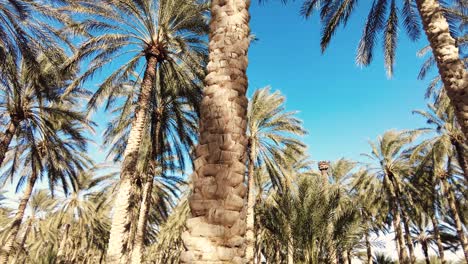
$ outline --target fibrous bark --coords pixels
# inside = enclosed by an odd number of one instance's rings
[[[255,236],[255,213],[254,211],[256,199],[255,198],[255,188],[254,173],[255,149],[255,143],[252,139],[249,145],[249,155],[248,176],[247,174],[248,180],[248,195],[247,204],[246,227],[246,259],[247,263],[254,263],[255,251],[255,243],[256,245]]]
[[[444,250],[442,242],[440,235],[439,225],[438,221],[435,216],[435,213],[432,213],[431,218],[432,223],[433,227],[434,235],[437,245],[438,249],[439,258],[441,262],[441,264],[445,264],[447,263],[445,259],[444,252]]]
[[[451,102],[454,107],[456,116],[459,123],[465,136],[466,141],[468,138],[468,75],[463,62],[460,58],[459,50],[457,46],[456,41],[450,34],[449,25],[437,0],[416,0],[418,9],[426,35],[432,49],[444,87]]]
[[[147,116],[147,112],[149,105],[150,95],[156,75],[156,68],[158,61],[156,56],[148,55],[146,68],[142,82],[140,94],[138,100],[138,107],[132,127],[130,131],[126,147],[123,158],[124,158],[121,171],[119,187],[116,194],[113,210],[112,222],[106,259],[108,263],[127,263],[127,251],[129,235],[129,231],[131,223],[131,211],[134,204],[132,197],[132,191],[136,178],[136,169],[138,158],[138,154],[143,137]]]
[[[145,233],[151,201],[151,195],[153,186],[153,182],[152,177],[146,181],[143,187],[143,191],[141,204],[138,218],[137,229],[134,244],[132,251],[131,258],[131,264],[137,264],[142,263],[142,259],[144,246]]]
[[[17,212],[11,225],[10,232],[4,245],[2,246],[0,254],[0,264],[4,264],[8,263],[8,260],[18,235],[25,212],[27,205],[29,201],[35,184],[37,179],[37,174],[35,169],[33,169],[32,173],[28,180],[25,190],[19,204]]]
[[[0,165],[2,165],[7,151],[8,151],[9,146],[17,129],[18,125],[19,122],[15,121],[16,120],[11,120],[6,131],[3,134],[1,139],[0,140]]]
[[[246,115],[248,102],[246,97],[247,83],[246,69],[248,64],[247,55],[249,44],[249,0],[212,0],[211,5],[211,13],[208,73],[205,79],[204,97],[201,104],[200,131],[199,144],[196,149],[194,162],[195,169],[192,175],[193,191],[189,200],[191,215],[187,221],[187,231],[181,235],[187,250],[181,254],[181,262],[186,263],[245,263],[245,240],[246,224],[245,197],[247,190],[245,183],[247,139],[246,134]]]
[[[451,213],[455,223],[455,226],[457,233],[459,239],[464,253],[465,259],[468,263],[468,240],[464,231],[462,221],[456,205],[456,202],[454,194],[452,189],[449,183],[445,177],[442,177],[441,181],[442,185],[442,188],[444,193],[447,198],[448,203],[450,212]]]

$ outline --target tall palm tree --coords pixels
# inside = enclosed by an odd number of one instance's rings
[[[174,177],[165,174],[170,171],[185,171],[185,157],[191,150],[197,130],[197,123],[198,117],[197,112],[201,98],[201,89],[197,83],[191,86],[180,83],[173,77],[157,69],[155,86],[152,90],[147,122],[144,128],[143,144],[139,152],[137,167],[138,173],[142,174],[140,186],[141,197],[137,201],[140,205],[137,223],[132,227],[135,233],[134,242],[128,243],[132,249],[131,259],[132,263],[140,263],[142,258],[144,235],[151,206],[151,197],[154,185],[166,193],[176,193],[176,185],[181,182]],[[110,152],[114,157],[115,161],[122,158],[125,148],[133,118],[129,113],[133,112],[138,106],[136,93],[131,84],[123,84],[120,96],[125,98],[125,102],[111,111],[117,115],[115,119],[110,121],[105,134],[105,145],[110,145]],[[167,195],[154,200],[159,207],[166,201],[171,199]],[[169,188],[161,188],[160,183]],[[169,184],[172,180],[175,184]]]
[[[412,198],[403,192],[406,183],[403,178],[410,173],[410,166],[403,152],[409,143],[413,141],[418,134],[417,132],[409,132],[387,131],[378,139],[377,143],[370,142],[371,148],[371,154],[363,154],[375,162],[376,166],[370,169],[375,170],[375,176],[379,178],[383,183],[382,187],[386,194],[390,204],[393,226],[396,235],[395,239],[400,261],[402,263],[414,262],[414,249],[409,232],[408,217],[405,211],[407,207],[405,208],[404,200]],[[401,227],[402,219],[406,233],[404,235]],[[408,257],[407,247],[410,251],[410,260]]]
[[[249,11],[250,0],[213,0],[211,4],[209,59],[205,81],[204,95],[201,105],[200,133],[199,144],[195,152],[194,158],[195,170],[192,176],[193,186],[193,191],[189,198],[192,216],[186,221],[188,229],[182,236],[187,249],[181,256],[182,263],[202,263],[208,261],[242,262],[245,254],[244,240],[245,230],[245,222],[244,199],[247,189],[244,182],[247,145],[246,128],[247,124],[246,115],[248,102],[245,95],[248,86],[246,71],[248,63],[247,54],[250,40]]]
[[[455,120],[454,112],[451,106],[443,104],[443,97],[438,105],[428,105],[429,111],[417,110],[413,112],[425,118],[427,123],[432,126],[425,131],[435,134],[435,136],[422,142],[419,146],[419,148],[424,148],[428,145],[438,148],[438,151],[446,152],[446,155],[455,157],[463,171],[464,178],[468,183],[468,166],[467,147],[465,143],[464,137],[458,125]],[[418,153],[416,149],[414,153]]]
[[[28,182],[11,227],[9,236],[0,253],[0,263],[6,263],[8,259],[22,222],[27,204],[37,180],[46,172],[52,192],[59,181],[67,192],[68,180],[76,180],[77,171],[83,170],[89,165],[90,161],[84,154],[87,146],[87,139],[82,135],[86,130],[91,128],[92,123],[88,121],[83,113],[70,110],[77,106],[79,100],[75,97],[85,95],[81,89],[75,89],[66,96],[61,92],[72,74],[71,73],[57,76],[58,72],[49,63],[45,62],[41,71],[32,72],[23,62],[19,67],[10,66],[11,70],[16,74],[17,78],[5,80],[2,88],[3,95],[1,105],[6,109],[6,113],[11,116],[9,127],[16,122],[14,132],[16,145],[12,147],[11,157],[7,163],[10,167],[5,170],[2,180],[19,176],[18,189]],[[35,90],[38,86],[48,90],[50,100],[36,96]],[[44,84],[38,84],[36,76],[45,76],[48,82]],[[12,135],[7,142],[10,146]]]
[[[143,67],[141,85],[137,87],[138,101],[124,153],[119,187],[113,210],[112,224],[107,255],[107,261],[113,263],[126,262],[126,249],[128,245],[130,221],[130,212],[133,206],[132,197],[132,189],[138,179],[136,172],[138,155],[144,136],[144,128],[147,122],[152,91],[155,84],[158,70],[165,75],[170,75],[180,83],[180,87],[199,82],[204,77],[204,59],[206,52],[203,38],[207,30],[207,26],[204,16],[206,5],[200,5],[197,1],[173,0],[160,1],[156,0],[133,1],[127,0],[109,0],[99,3],[87,0],[81,0],[76,4],[70,5],[70,10],[76,12],[82,12],[97,19],[86,19],[77,25],[77,30],[89,31],[91,38],[83,43],[80,49],[70,62],[80,60],[92,56],[92,60],[88,69],[70,88],[90,78],[98,71],[113,61],[125,61],[103,81],[89,103],[89,108],[94,109],[102,101],[107,99],[107,108],[111,105],[118,93],[117,84],[132,80],[132,73]]]
[[[248,148],[248,172],[247,176],[248,182],[248,191],[246,228],[246,258],[249,263],[253,263],[255,248],[255,239],[254,224],[255,214],[254,210],[256,201],[256,192],[254,175],[254,171],[262,166],[266,168],[273,184],[277,185],[281,183],[281,170],[278,166],[287,154],[290,155],[300,154],[306,146],[294,136],[300,136],[306,133],[302,126],[302,122],[294,117],[295,112],[285,112],[284,106],[285,98],[277,91],[272,93],[269,87],[256,90],[249,102],[247,116],[247,134],[249,143]],[[289,149],[289,153],[284,152]]]
[[[421,33],[419,18],[423,27],[424,32],[430,44],[440,75],[448,96],[455,110],[455,114],[465,136],[468,140],[468,74],[461,58],[457,41],[451,34],[448,21],[444,14],[444,10],[439,0],[417,0],[413,1],[407,0],[374,0],[372,4],[358,48],[358,53],[356,57],[358,64],[367,65],[372,61],[375,44],[378,34],[382,34],[384,41],[385,65],[389,76],[393,75],[393,69],[397,39],[398,25],[402,18],[404,26],[411,41],[419,39]],[[333,35],[341,24],[346,24],[351,14],[356,8],[358,0],[344,0],[340,1],[328,0],[306,0],[303,5],[302,13],[305,17],[309,17],[315,9],[320,9],[320,15],[323,23],[323,27],[321,43],[322,51],[326,49]],[[401,3],[401,7],[398,7],[397,3]],[[454,1],[460,3],[463,1]],[[402,11],[400,15],[398,10]]]

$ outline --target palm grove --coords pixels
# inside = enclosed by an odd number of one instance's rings
[[[357,258],[366,263],[394,263],[379,252],[379,238],[383,233],[393,237],[396,250],[393,260],[399,263],[449,263],[443,253],[458,250],[465,254],[460,263],[468,262],[467,206],[468,154],[468,79],[463,48],[466,41],[466,1],[408,0],[374,0],[366,20],[356,58],[357,64],[370,65],[379,34],[383,38],[385,65],[388,75],[392,75],[399,27],[403,27],[413,41],[425,35],[429,43],[420,53],[430,53],[418,76],[423,79],[431,67],[437,67],[439,73],[428,86],[428,109],[413,111],[427,120],[428,127],[410,131],[387,131],[370,144],[366,164],[347,160],[313,163],[301,138],[306,132],[296,114],[285,109],[286,97],[268,87],[256,90],[247,100],[247,54],[252,37],[249,26],[249,0],[213,0],[209,3],[195,0],[1,0],[0,5],[1,116],[0,155],[2,190],[12,183],[22,198],[16,203],[7,202],[0,192],[1,251],[0,263],[350,263]],[[323,26],[321,44],[323,52],[338,29],[359,6],[356,0],[305,0],[300,15],[309,18],[317,10]],[[97,125],[89,118],[94,111],[106,111],[109,117],[103,136],[103,145],[108,150],[107,163],[95,164],[87,145],[94,144]],[[95,79],[100,79],[96,92],[86,89]],[[422,258],[416,254],[419,248],[423,253]]]

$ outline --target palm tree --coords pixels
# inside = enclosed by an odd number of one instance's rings
[[[430,132],[436,135],[432,138],[426,140],[419,144],[419,148],[425,148],[428,144],[438,149],[438,151],[446,152],[446,155],[455,157],[463,171],[464,178],[468,183],[468,162],[467,153],[464,136],[455,120],[454,112],[452,107],[448,105],[444,105],[444,100],[448,99],[441,98],[437,105],[428,104],[429,111],[417,110],[413,112],[425,118],[426,118],[428,124],[433,126],[430,128],[426,128],[426,132]],[[416,149],[414,153],[418,153]]]
[[[50,188],[53,191],[57,182],[61,182],[63,187],[67,192],[68,180],[74,181],[78,171],[85,169],[91,161],[84,155],[87,145],[87,139],[82,135],[93,124],[87,120],[84,114],[72,110],[79,101],[75,97],[85,94],[79,89],[72,90],[66,97],[61,92],[63,87],[72,74],[57,76],[58,72],[48,63],[44,62],[42,71],[36,72],[31,71],[24,63],[18,67],[10,66],[10,69],[15,71],[17,79],[10,79],[5,82],[2,91],[4,95],[1,104],[11,117],[9,127],[16,122],[15,126],[16,144],[12,149],[11,156],[6,164],[10,167],[4,171],[3,180],[21,175],[18,184],[18,189],[27,183],[21,202],[10,229],[10,234],[0,253],[0,263],[6,263],[10,254],[22,222],[27,204],[31,196],[36,180],[46,172]],[[47,100],[38,96],[34,91],[38,89],[48,89],[48,97],[55,100]],[[44,86],[38,84],[36,76],[45,76],[48,81]],[[13,140],[11,135],[7,145]]]
[[[201,87],[197,85],[181,87],[179,82],[173,77],[157,69],[155,86],[152,90],[147,122],[144,128],[144,135],[142,147],[140,148],[137,166],[138,173],[142,174],[140,186],[141,197],[135,200],[140,204],[137,223],[133,227],[129,245],[132,249],[131,259],[132,263],[140,263],[142,258],[144,237],[151,205],[151,195],[154,186],[162,185],[168,188],[157,187],[165,193],[175,193],[177,188],[175,185],[180,183],[178,177],[166,175],[170,171],[185,171],[185,155],[191,150],[197,130],[197,112],[201,98]],[[116,115],[115,119],[110,121],[107,129],[104,134],[105,138],[104,145],[110,145],[110,152],[114,157],[115,162],[123,156],[133,117],[129,115],[137,106],[137,97],[132,84],[123,84],[120,96],[125,99],[125,103],[111,110]],[[171,198],[166,195],[153,200],[159,206]],[[172,180],[173,184],[169,184]]]
[[[397,248],[399,255],[399,259],[401,263],[414,262],[414,250],[409,231],[408,217],[405,210],[409,209],[405,205],[404,200],[412,198],[403,190],[408,183],[404,181],[404,177],[410,174],[410,166],[403,152],[407,144],[411,143],[418,134],[417,132],[407,132],[387,131],[379,138],[377,143],[370,142],[372,150],[371,154],[363,154],[375,162],[377,166],[370,169],[375,170],[375,176],[379,178],[383,183],[382,187],[386,194],[390,204],[393,225],[396,235],[395,239],[397,243]],[[401,220],[403,220],[405,231],[405,238],[401,228]],[[411,259],[408,259],[407,248],[410,250],[410,255]]]
[[[137,161],[147,122],[152,91],[157,77],[157,70],[165,74],[160,77],[164,79],[169,75],[180,83],[182,87],[199,82],[204,77],[204,58],[207,56],[203,38],[207,30],[207,24],[203,16],[207,8],[196,1],[169,0],[165,1],[149,0],[138,1],[122,0],[108,0],[98,3],[94,1],[82,0],[76,4],[70,5],[70,11],[83,12],[96,18],[83,20],[76,26],[78,30],[89,31],[91,38],[83,43],[80,49],[70,62],[82,60],[90,56],[93,57],[88,69],[70,88],[90,78],[98,71],[113,61],[126,61],[122,65],[112,72],[101,84],[89,103],[89,108],[94,109],[102,100],[107,99],[107,108],[111,105],[119,91],[118,84],[132,80],[132,74],[144,63],[143,76],[141,85],[138,89],[138,100],[124,153],[119,187],[113,210],[112,224],[107,255],[107,262],[126,262],[125,257],[129,239],[130,213],[133,206],[132,197],[132,189],[138,179],[136,172]]]
[[[2,36],[0,42],[0,72],[8,71],[7,58],[10,57],[17,61],[20,59],[24,60],[31,68],[39,69],[40,63],[37,59],[41,54],[47,56],[48,59],[54,59],[53,55],[45,51],[52,49],[71,50],[75,49],[71,43],[69,34],[64,30],[64,26],[69,25],[73,23],[69,16],[59,11],[57,2],[67,2],[68,0],[63,1],[49,0],[38,1],[20,0],[2,0],[0,3],[0,19],[2,22],[0,25],[0,35]],[[59,68],[60,64],[54,65]]]
[[[250,0],[235,0],[229,1],[215,0],[211,1],[210,50],[203,100],[200,109],[201,113],[199,145],[196,149],[194,157],[195,170],[192,176],[193,186],[193,191],[189,198],[189,202],[192,214],[187,221],[188,230],[183,234],[183,240],[188,250],[181,255],[181,263],[201,263],[209,261],[242,262],[245,254],[244,243],[245,228],[244,199],[247,189],[244,182],[245,166],[247,146],[246,128],[247,124],[246,116],[248,102],[246,96],[247,84],[246,70],[248,63],[247,54],[250,40],[249,11]]]
[[[85,172],[80,173],[75,184],[72,192],[57,199],[57,211],[48,216],[52,221],[52,226],[48,227],[61,231],[60,240],[60,244],[57,250],[57,263],[73,263],[89,261],[95,263],[104,253],[106,248],[105,246],[109,234],[110,222],[108,217],[112,197],[106,187],[113,176],[112,174],[106,174],[98,176],[95,174],[97,167]]]
[[[397,40],[398,24],[401,19],[397,10],[402,10],[403,23],[409,37],[412,41],[419,39],[421,30],[418,19],[419,15],[425,33],[435,58],[441,78],[451,103],[455,110],[455,114],[465,136],[468,140],[468,94],[467,90],[468,75],[463,61],[460,57],[456,39],[450,34],[449,24],[444,14],[444,10],[438,0],[397,1],[403,5],[399,8],[396,0],[374,0],[372,4],[358,48],[358,53],[356,57],[357,63],[361,65],[368,65],[372,61],[375,44],[378,34],[382,34],[384,41],[385,65],[389,76],[393,75],[393,69]],[[301,12],[306,17],[310,16],[314,9],[320,9],[320,14],[324,27],[321,40],[322,52],[326,49],[334,33],[341,24],[346,24],[352,11],[356,10],[357,0],[340,1],[328,0],[323,1],[313,0],[305,0]]]
[[[36,232],[40,225],[41,221],[44,221],[44,217],[48,216],[48,213],[53,211],[57,204],[57,200],[51,197],[50,192],[45,189],[41,189],[34,192],[31,197],[30,202],[28,207],[29,209],[27,224],[23,230],[23,234],[19,245],[18,246],[16,254],[12,262],[10,263],[24,263],[29,261],[36,258],[37,260],[37,255],[32,252],[30,244],[25,243],[29,240],[36,238]]]
[[[189,207],[186,195],[183,195],[180,199],[177,205],[169,216],[167,220],[161,227],[157,236],[157,240],[148,250],[148,254],[155,263],[160,264],[175,264],[180,263],[180,253],[184,251],[184,246],[181,237],[182,232],[185,230],[185,223],[189,215]]]
[[[288,155],[294,155],[302,152],[306,146],[296,138],[293,137],[303,135],[306,133],[302,126],[302,122],[294,117],[295,112],[285,112],[284,106],[285,98],[278,91],[274,93],[270,92],[270,88],[266,87],[255,91],[249,103],[247,115],[248,124],[247,133],[249,144],[248,150],[249,154],[248,173],[247,177],[248,181],[248,190],[246,234],[246,258],[249,263],[253,263],[255,248],[255,241],[254,222],[255,214],[254,210],[256,201],[256,192],[254,174],[255,170],[264,165],[271,177],[271,182],[275,185],[281,184],[281,170],[278,166],[286,155],[285,150],[289,150]]]

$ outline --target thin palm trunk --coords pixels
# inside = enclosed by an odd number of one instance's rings
[[[255,256],[255,223],[254,218],[255,220],[255,214],[254,209],[256,200],[254,196],[255,194],[254,167],[256,149],[255,148],[255,141],[251,139],[250,142],[249,155],[248,176],[247,174],[248,180],[248,194],[247,205],[246,228],[246,260],[248,264],[253,263]]]
[[[142,263],[142,258],[144,246],[145,233],[148,217],[149,211],[151,204],[151,196],[153,185],[153,181],[151,176],[143,186],[143,200],[142,198],[140,209],[134,245],[132,250],[131,261],[132,264],[137,264]]]
[[[373,263],[372,254],[372,249],[371,244],[369,240],[368,232],[365,232],[365,239],[366,247],[367,259],[366,264],[371,264]]]
[[[68,238],[69,234],[70,225],[65,223],[63,233],[60,244],[57,254],[57,263],[60,264],[66,263],[65,256],[65,252]]]
[[[405,242],[402,231],[401,224],[400,208],[399,207],[396,196],[388,178],[387,173],[384,177],[384,184],[387,191],[390,204],[393,216],[392,220],[393,222],[393,227],[395,232],[395,236],[396,246],[398,253],[400,263],[404,264],[408,263],[408,255],[406,249]]]
[[[182,263],[206,263],[210,261],[215,262],[236,263],[245,261],[245,204],[244,200],[247,190],[245,183],[247,141],[246,132],[246,116],[248,101],[245,95],[247,90],[247,80],[246,71],[248,63],[247,56],[250,32],[249,23],[249,0],[212,0],[211,5],[211,12],[208,74],[205,79],[204,97],[200,109],[200,136],[194,159],[195,169],[192,176],[193,182],[193,191],[189,199],[191,211],[191,216],[187,221],[187,231],[182,235],[187,251],[182,253],[181,258]]]
[[[439,256],[439,258],[441,262],[441,264],[445,264],[447,263],[445,259],[444,252],[444,250],[442,242],[440,235],[439,224],[437,219],[435,216],[435,212],[431,214],[431,219],[433,227],[435,239],[437,244]]]
[[[22,238],[18,249],[14,258],[12,262],[13,264],[17,263],[22,251],[23,251],[27,238],[31,229],[34,216],[32,216],[29,220],[26,229]]]
[[[2,165],[11,142],[19,124],[20,123],[14,120],[11,120],[9,124],[7,129],[0,140],[0,166]]]
[[[456,203],[455,197],[452,189],[450,185],[445,177],[442,177],[441,181],[442,183],[443,192],[444,192],[448,202],[449,208],[455,223],[455,226],[457,233],[459,239],[464,253],[465,259],[468,263],[468,241],[462,226],[463,226],[461,218],[457,208]]]
[[[422,241],[424,242],[421,242],[421,245],[425,259],[426,264],[431,264],[430,261],[428,249],[428,245],[426,241]]]
[[[30,176],[18,208],[18,210],[11,225],[10,233],[0,253],[0,264],[4,264],[8,263],[8,261],[10,254],[18,235],[25,212],[27,205],[29,201],[35,184],[37,179],[37,174],[35,169],[33,169],[31,176]]]
[[[465,136],[466,141],[468,138],[468,75],[463,62],[460,58],[459,51],[455,39],[450,35],[449,26],[446,18],[444,17],[442,8],[437,0],[416,0],[418,9],[426,35],[432,49],[444,87],[451,102],[454,107],[456,116],[459,123]]]
[[[147,110],[149,106],[150,95],[156,75],[156,68],[158,61],[154,55],[148,55],[146,68],[142,82],[140,94],[138,100],[138,109],[129,135],[128,140],[124,154],[123,164],[121,169],[120,182],[118,190],[116,194],[115,203],[113,209],[113,214],[107,253],[107,263],[127,263],[127,254],[126,250],[128,246],[129,235],[129,231],[131,223],[131,214],[134,204],[132,197],[132,190],[134,185],[136,168],[138,157],[138,153],[142,140],[147,117]]]
[[[414,251],[414,245],[410,234],[409,218],[403,204],[403,200],[401,196],[401,190],[398,182],[395,178],[395,174],[389,173],[389,177],[395,190],[395,198],[399,208],[400,208],[401,213],[401,217],[403,221],[403,227],[405,231],[404,236],[405,234],[405,237],[406,245],[409,251],[409,256],[410,256],[409,260],[411,264],[415,264],[416,260],[415,254]]]
[[[452,140],[452,143],[454,147],[455,147],[457,160],[461,168],[462,168],[463,174],[467,182],[468,182],[468,163],[467,156],[465,148],[462,143],[457,140]]]
[[[405,232],[405,238],[409,252],[410,256],[410,261],[412,264],[416,263],[416,260],[414,246],[411,236],[409,224],[409,218],[403,206],[401,206],[402,210],[401,209],[402,214],[402,218]]]

